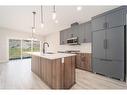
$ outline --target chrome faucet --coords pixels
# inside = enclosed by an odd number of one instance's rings
[[[49,44],[46,42],[44,42],[43,45],[43,53],[44,55],[46,53],[45,48],[45,44],[46,46],[46,43],[49,48]]]

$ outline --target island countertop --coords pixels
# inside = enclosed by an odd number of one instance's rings
[[[45,58],[53,60],[54,59],[64,58],[65,57],[76,56],[76,54],[72,54],[60,53],[46,54],[48,53],[44,54],[40,52],[27,52],[27,54],[33,55]]]

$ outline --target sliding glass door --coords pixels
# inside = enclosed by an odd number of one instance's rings
[[[33,52],[40,52],[40,41],[33,41]]]
[[[30,58],[30,55],[29,55],[24,52],[31,52],[31,41],[29,40],[22,40],[22,58]]]
[[[10,60],[17,59],[21,59],[21,40],[10,39],[9,42],[9,58]]]
[[[19,59],[30,58],[31,56],[25,53],[28,52],[32,52],[30,51],[36,52],[40,52],[40,41],[36,41],[26,40],[21,40],[13,39],[9,39],[9,58],[10,60]]]

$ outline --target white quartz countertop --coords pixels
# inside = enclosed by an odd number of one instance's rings
[[[55,59],[67,57],[74,56],[76,56],[76,54],[72,54],[60,53],[46,54],[44,54],[40,52],[25,52],[28,54],[37,56],[49,59]]]

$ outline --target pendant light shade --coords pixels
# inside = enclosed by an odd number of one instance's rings
[[[33,25],[32,29],[33,33],[37,32],[35,30],[35,18],[36,12],[32,12],[33,14]]]
[[[32,12],[33,16],[33,20],[32,33],[32,37],[29,39],[28,40],[36,41],[37,39],[34,38],[34,33],[36,33],[35,26],[35,18],[36,12]]]
[[[54,5],[53,8],[52,19],[55,20],[56,18],[56,7]]]

